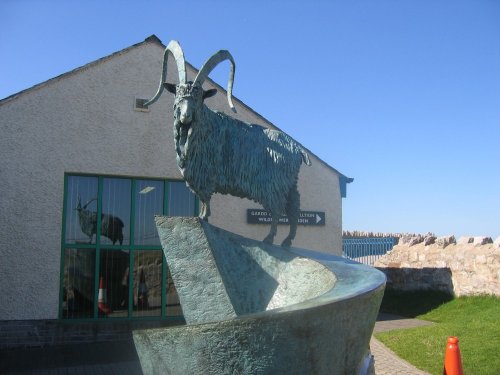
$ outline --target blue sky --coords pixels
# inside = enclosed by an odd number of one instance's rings
[[[234,95],[303,144],[330,165],[353,179],[343,203],[344,229],[393,232],[433,232],[437,234],[500,236],[500,0],[462,0],[256,1],[55,1],[1,0],[0,5],[0,99],[141,41],[155,33],[166,45],[171,38],[180,41],[189,62],[198,68],[217,49],[229,49],[237,64]],[[225,88],[228,68],[221,64],[211,76]],[[302,207],[306,210],[321,210],[321,207]]]

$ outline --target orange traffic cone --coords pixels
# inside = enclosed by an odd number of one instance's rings
[[[457,337],[448,337],[448,341],[446,347],[444,365],[443,375],[463,375],[462,365],[460,351],[458,344],[459,341]]]
[[[108,308],[106,304],[106,296],[107,292],[104,285],[104,281],[102,276],[101,275],[100,279],[98,297],[98,309],[107,316],[110,312],[111,314],[111,309]]]

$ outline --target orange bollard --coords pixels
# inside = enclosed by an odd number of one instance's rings
[[[100,278],[98,296],[98,308],[103,314],[107,315],[111,313],[111,309],[107,307],[106,302],[106,296],[107,292],[104,283],[103,277],[101,276]]]
[[[448,341],[446,347],[444,365],[443,375],[463,375],[462,365],[460,351],[458,344],[459,341],[457,337],[452,336],[448,338]]]

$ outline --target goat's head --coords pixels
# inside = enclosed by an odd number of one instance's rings
[[[204,99],[213,96],[217,93],[217,89],[203,90],[200,84],[196,84],[190,81],[186,83],[180,83],[177,85],[165,83],[165,88],[171,93],[175,94],[174,109],[174,119],[179,122],[179,126],[186,126],[190,125],[195,115],[195,109],[200,107]]]
[[[84,206],[82,207],[81,201],[81,197],[80,194],[78,194],[77,199],[77,206],[75,209],[76,211],[81,212],[82,210],[86,210],[88,205],[92,202],[97,200],[97,198],[93,198],[87,202],[86,202]]]
[[[210,57],[201,68],[193,82],[187,80],[184,55],[182,49],[177,41],[171,41],[165,49],[161,81],[157,92],[154,97],[143,105],[148,106],[158,100],[164,89],[175,94],[174,111],[175,120],[180,122],[183,125],[189,125],[193,119],[195,108],[199,108],[203,102],[203,100],[216,94],[216,90],[203,90],[202,85],[212,70],[220,63],[226,60],[230,60],[231,66],[227,92],[227,97],[230,108],[235,112],[234,106],[232,102],[232,88],[234,80],[235,65],[234,60],[229,52],[225,50],[220,50]],[[168,53],[173,55],[175,59],[179,76],[179,84],[175,85],[166,82],[167,72]]]

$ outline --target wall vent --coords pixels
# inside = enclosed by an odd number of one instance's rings
[[[134,106],[134,110],[136,111],[145,112],[149,112],[149,110],[148,106],[144,106],[144,102],[145,103],[149,100],[147,99],[139,98],[135,98]]]

